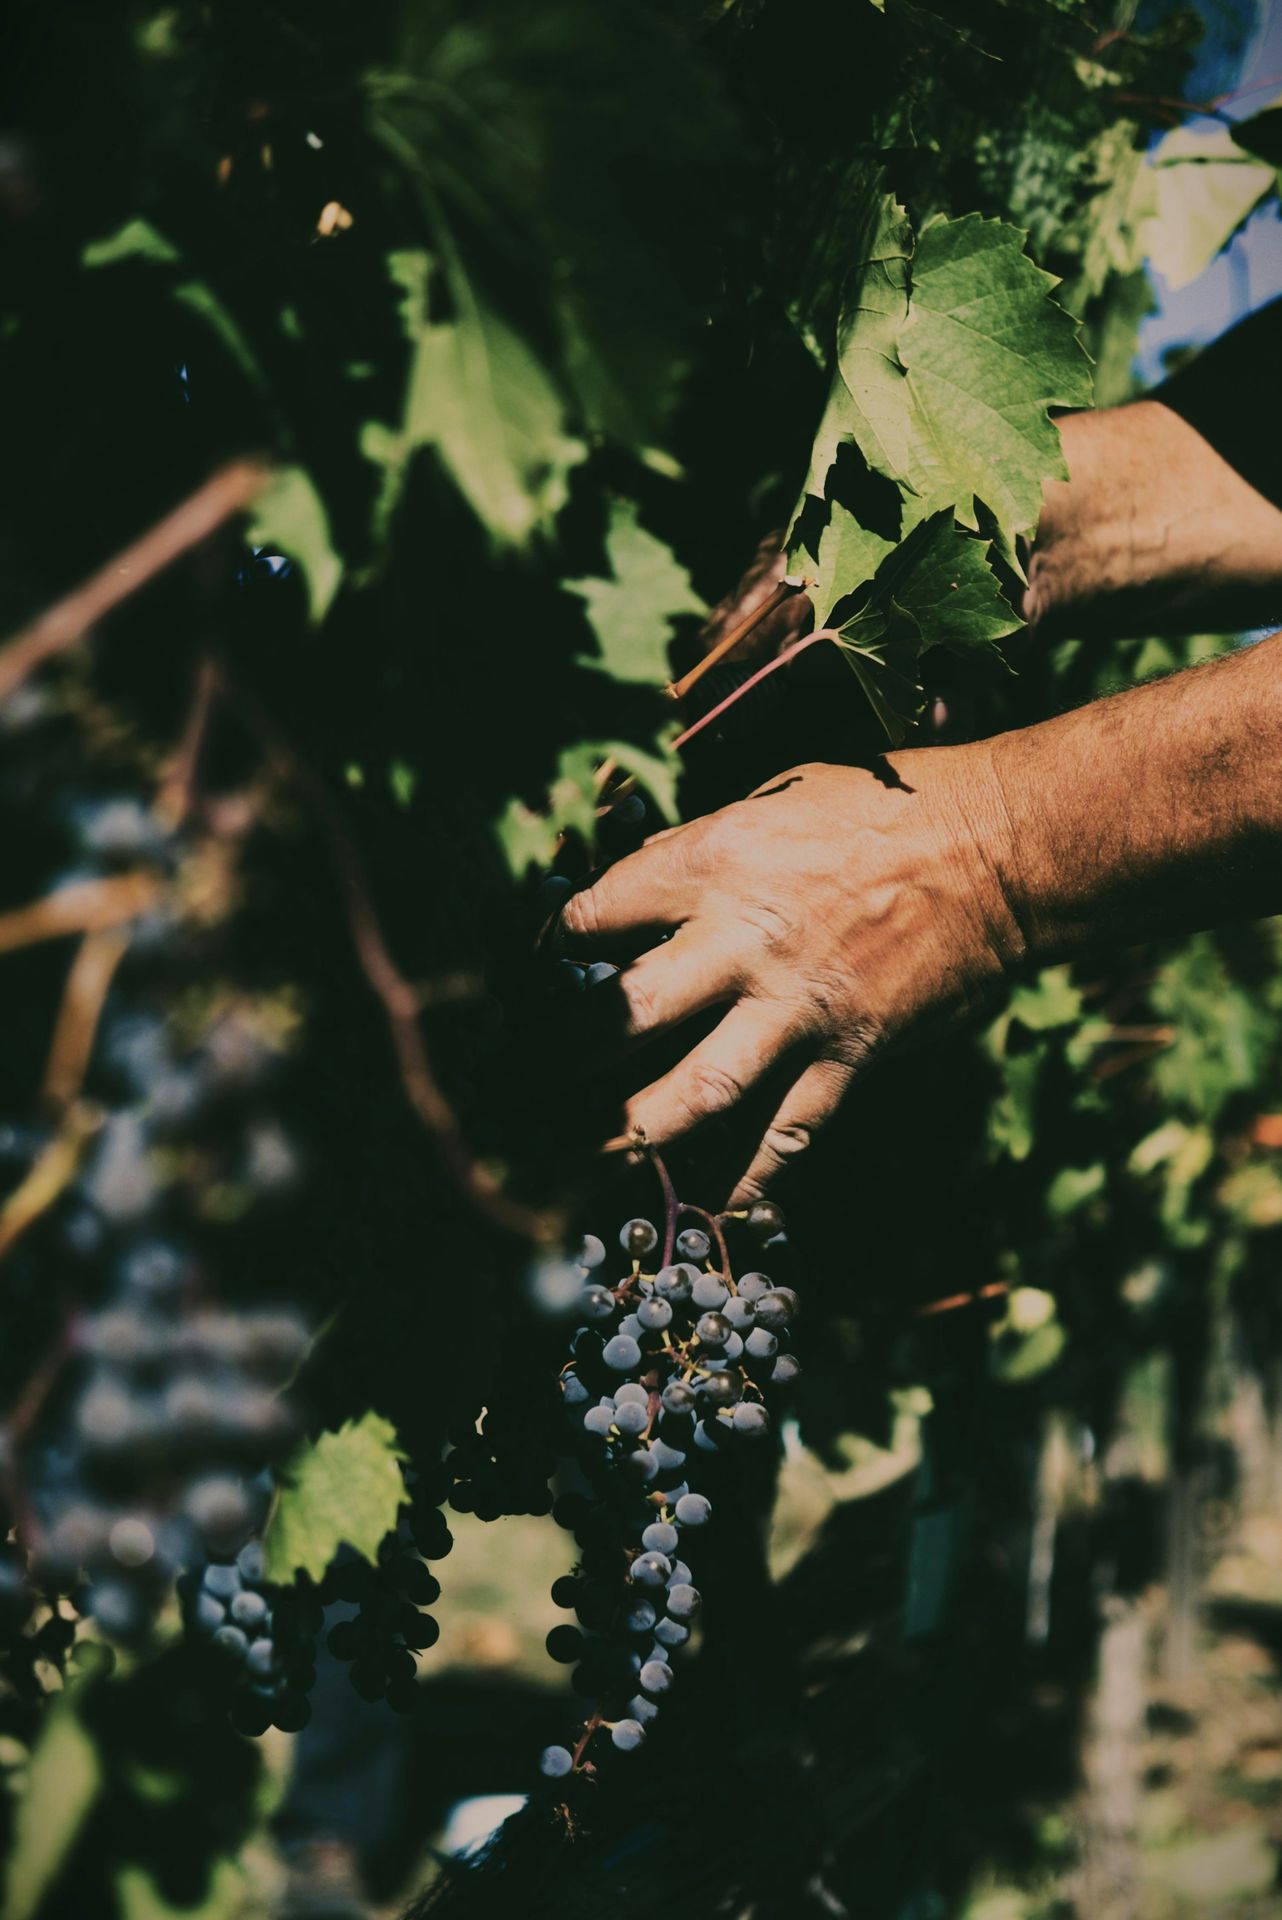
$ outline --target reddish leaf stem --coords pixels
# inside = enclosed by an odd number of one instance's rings
[[[790,663],[800,654],[820,641],[836,638],[834,630],[825,627],[793,643],[764,666],[751,675],[729,695],[703,715],[671,743],[671,751],[681,751],[688,743],[767,677]]]

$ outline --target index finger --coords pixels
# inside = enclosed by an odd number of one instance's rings
[[[606,940],[661,934],[681,926],[696,904],[689,863],[682,841],[686,829],[678,828],[649,842],[623,860],[606,870],[592,885],[570,896],[561,913],[554,941],[568,951],[599,946]]]

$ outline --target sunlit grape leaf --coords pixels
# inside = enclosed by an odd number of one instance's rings
[[[1148,1069],[1154,1084],[1165,1102],[1183,1114],[1213,1122],[1230,1096],[1255,1084],[1267,1064],[1276,1031],[1273,1016],[1254,991],[1234,980],[1211,934],[1194,938],[1164,965],[1151,991],[1152,1012],[1171,1029],[1169,1040],[1157,1052]]]
[[[114,233],[84,247],[81,257],[82,265],[89,268],[111,265],[127,259],[141,259],[168,264],[179,260],[178,251],[151,223],[140,217],[126,223]]]
[[[566,580],[565,587],[584,600],[598,643],[599,655],[587,662],[619,681],[664,686],[670,678],[668,649],[672,634],[671,621],[683,615],[701,615],[706,609],[672,550],[640,524],[635,503],[621,496],[612,501],[607,553],[613,577]]]
[[[371,1561],[384,1535],[393,1528],[406,1492],[399,1465],[403,1457],[393,1425],[373,1411],[333,1432],[325,1432],[304,1448],[281,1473],[280,1489],[263,1540],[267,1577],[286,1584],[302,1571],[319,1581],[341,1545],[346,1544]]]
[[[1252,158],[1226,125],[1208,128],[1180,126],[1164,136],[1151,153],[1153,209],[1141,226],[1139,236],[1144,252],[1172,288],[1179,288],[1193,281],[1226,244],[1262,198],[1276,187],[1275,167]]]
[[[198,1905],[175,1907],[163,1895],[149,1874],[141,1867],[123,1867],[117,1876],[116,1890],[120,1905],[120,1920],[241,1920],[246,1908],[247,1886],[245,1874],[235,1862],[224,1858],[213,1865],[207,1893]]]
[[[412,455],[421,446],[432,445],[480,519],[498,542],[518,545],[549,524],[566,499],[566,475],[586,449],[565,430],[563,402],[541,360],[459,269],[452,318],[437,321],[428,312],[428,256],[410,249],[389,255],[388,272],[401,289],[401,315],[411,349],[401,421],[394,427],[369,422],[362,437],[363,452],[386,469],[381,515],[384,521],[399,492]]]
[[[892,479],[905,497],[906,525],[948,506],[967,527],[979,527],[977,501],[986,505],[997,524],[998,546],[1013,561],[1015,535],[1036,525],[1044,480],[1067,474],[1050,407],[1088,405],[1091,393],[1089,365],[1071,317],[1049,297],[1056,282],[1027,258],[1019,229],[975,215],[929,221],[914,243],[904,211],[887,195],[866,258],[855,266],[850,302],[841,319],[835,379],[817,439],[806,490],[818,494],[842,437],[854,438],[870,467]]]
[[[815,438],[805,492],[820,497],[840,441],[849,437],[859,445],[869,465],[899,481],[908,461],[906,408],[898,343],[908,316],[913,235],[908,216],[891,195],[882,195],[874,204],[869,233],[860,256],[853,263],[838,327],[836,365],[828,402]]]
[[[834,607],[871,578],[887,554],[893,550],[893,543],[870,528],[863,526],[855,514],[834,502],[821,536],[813,565],[804,569],[815,582],[810,591],[819,625],[826,625]]]
[[[333,546],[324,502],[306,469],[294,465],[279,471],[254,501],[248,537],[252,545],[283,553],[300,567],[306,584],[310,614],[313,624],[323,620],[342,582],[343,564]]]
[[[628,742],[585,742],[562,752],[543,808],[535,808],[519,798],[511,800],[497,824],[496,831],[510,871],[519,879],[532,867],[547,868],[556,856],[563,833],[576,833],[590,849],[595,839],[601,767],[611,760],[619,772],[633,776],[651,797],[665,822],[677,819],[677,768],[671,756],[652,752]]]
[[[867,591],[843,618],[838,607],[837,642],[893,743],[899,741],[920,712],[923,696],[919,673],[919,655],[929,647],[941,646],[959,654],[995,653],[998,641],[1020,626],[987,563],[988,544],[956,532],[948,510],[921,524],[883,561]]]
[[[47,1888],[63,1864],[104,1783],[98,1752],[78,1715],[74,1690],[63,1693],[51,1708],[31,1758],[24,1792],[16,1809],[5,1888],[4,1920],[30,1920],[39,1908]]]

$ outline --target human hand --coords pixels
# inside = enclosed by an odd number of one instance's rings
[[[769,1075],[786,1088],[730,1200],[732,1207],[751,1203],[810,1141],[875,1055],[933,1023],[977,1005],[1022,952],[1022,941],[1003,886],[1010,856],[1009,829],[987,747],[982,744],[888,755],[876,771],[832,765],[804,765],[718,813],[659,834],[565,904],[560,935],[566,951],[606,957],[644,945],[644,952],[577,1006],[580,1048],[599,1059],[612,1043],[642,1044],[692,1017],[722,1009],[720,1020],[677,1066],[634,1096],[625,1109],[626,1126],[658,1146],[735,1107]]]

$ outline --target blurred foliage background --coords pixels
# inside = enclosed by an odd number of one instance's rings
[[[370,0],[365,7],[14,3],[5,22],[0,158],[3,626],[0,678],[4,1021],[0,1290],[3,1507],[14,1601],[0,1695],[7,1920],[156,1920],[398,1908],[422,1890],[435,1911],[776,1916],[911,1920],[1275,1914],[1282,1829],[1282,988],[1274,923],[1117,952],[1021,981],[988,1031],[944,1040],[867,1083],[786,1196],[806,1371],[778,1458],[727,1483],[702,1571],[706,1625],[663,1733],[568,1833],[536,1798],[474,1871],[459,1870],[460,1805],[528,1793],[537,1752],[573,1711],[541,1641],[557,1617],[546,1588],[572,1557],[537,1469],[566,1328],[542,1311],[540,1274],[583,1227],[613,1236],[647,1177],[599,1166],[601,1113],[518,1071],[515,1048],[551,990],[534,952],[544,875],[574,877],[803,758],[870,759],[886,738],[854,675],[812,651],[677,758],[667,680],[699,658],[699,619],[794,510],[826,399],[843,292],[873,205],[891,192],[915,224],[976,213],[1018,226],[1091,355],[1096,403],[1126,399],[1154,264],[1190,283],[1277,188],[1265,130],[1248,149],[1188,102],[1228,90],[1258,21],[1248,5],[1089,8],[1075,0],[632,0]],[[449,1473],[440,1643],[419,1660],[418,1712],[401,1722],[321,1663],[310,1726],[250,1739],[227,1723],[227,1688],[162,1588],[89,1583],[50,1548],[83,1430],[80,1322],[113,1299],[112,1261],[178,1235],[230,1316],[276,1301],[313,1330],[293,1388],[304,1432],[261,1430],[245,1474],[344,1426],[371,1500],[268,1547],[275,1583],[310,1593],[340,1544],[369,1553],[397,1519],[399,1451],[428,1484],[484,1408],[502,1415],[482,1476]],[[1239,637],[1009,639],[1007,667],[933,649],[926,629],[913,662],[912,740],[975,738],[1208,656]],[[121,593],[117,555],[193,495],[209,518],[137,592]],[[88,637],[32,624],[88,578],[100,584]],[[682,1159],[684,1189],[718,1198],[724,1148],[712,1142]],[[867,472],[845,505],[868,528],[883,509]],[[298,1877],[323,1841],[331,1908]],[[701,685],[705,707],[736,684],[733,667]]]

